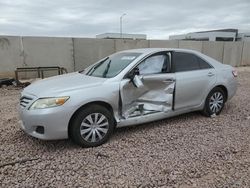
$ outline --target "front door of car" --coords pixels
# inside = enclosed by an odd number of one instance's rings
[[[201,58],[192,53],[178,52],[173,52],[173,68],[176,75],[175,105],[174,108],[176,110],[184,108],[190,108],[198,106],[202,104],[210,90],[216,82],[216,74],[215,70],[211,65]]]
[[[150,56],[145,59],[136,66],[133,70],[137,70],[138,75],[134,75],[132,79],[126,78],[121,81],[120,88],[121,99],[122,103],[121,114],[124,118],[128,118],[137,116],[141,116],[152,113],[163,112],[168,112],[172,110],[173,106],[173,96],[175,85],[175,74],[171,72],[171,54],[167,52],[162,52]]]

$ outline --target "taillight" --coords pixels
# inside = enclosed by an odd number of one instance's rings
[[[232,73],[235,78],[236,76],[237,78],[238,74],[237,70],[233,70]]]

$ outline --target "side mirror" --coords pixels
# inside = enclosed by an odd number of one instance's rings
[[[132,81],[134,79],[135,75],[139,75],[140,73],[139,74],[139,69],[140,68],[136,67],[130,71],[127,76],[127,78],[131,79]]]
[[[141,79],[138,75],[135,75],[132,81],[132,83],[133,83],[135,87],[140,88],[143,86],[143,83]]]

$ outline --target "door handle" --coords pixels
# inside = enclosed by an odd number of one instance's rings
[[[207,75],[210,77],[214,76],[215,74],[211,72],[210,71]]]

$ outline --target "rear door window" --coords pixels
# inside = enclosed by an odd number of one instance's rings
[[[174,68],[175,72],[180,72],[187,71],[198,70],[200,69],[200,65],[198,60],[196,56],[192,54],[188,53],[180,52],[174,52],[173,55]]]

